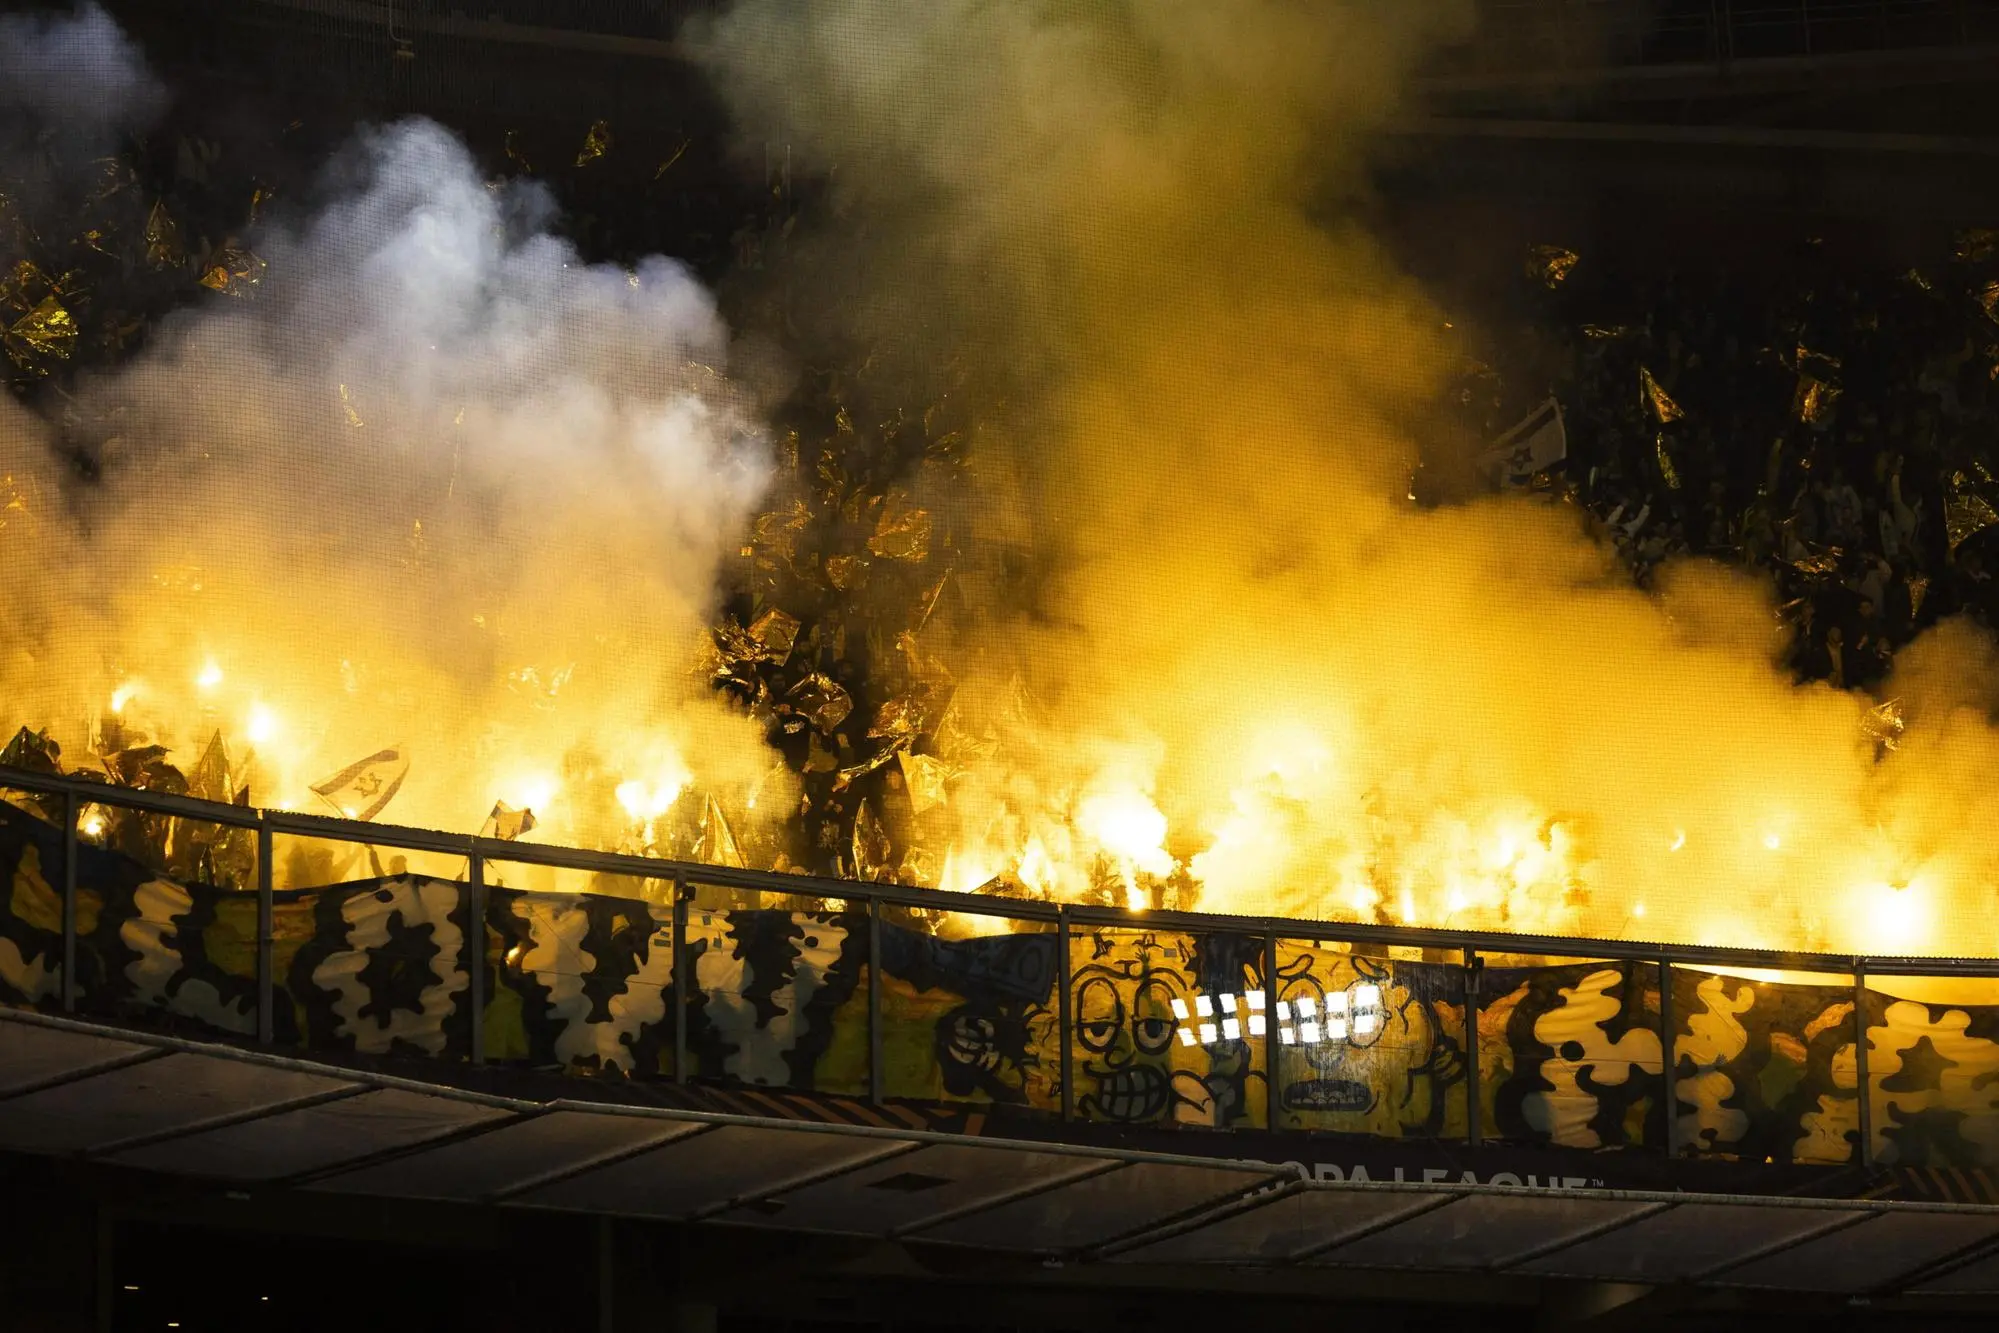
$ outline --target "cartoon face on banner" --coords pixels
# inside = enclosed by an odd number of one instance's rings
[[[1248,1037],[1245,994],[1263,989],[1253,963],[1257,940],[1104,928],[1083,936],[1072,947],[1071,996],[1077,1112],[1088,1119],[1128,1124],[1182,1123],[1220,1126],[1250,1124],[1261,1108],[1251,1106],[1249,1083],[1261,1066],[1261,1042]],[[1224,1035],[1220,1015],[1225,995],[1230,1006],[1241,1004],[1246,1017],[1232,1022],[1233,1037]],[[1195,1016],[1204,1001],[1213,1022],[1204,1030]]]
[[[1464,1124],[1463,1094],[1457,1090],[1467,1079],[1462,1042],[1462,971],[1450,965],[1392,961],[1357,956],[1340,949],[1279,941],[1276,1020],[1280,1026],[1278,1098],[1280,1127],[1324,1129],[1398,1137],[1439,1136]]]

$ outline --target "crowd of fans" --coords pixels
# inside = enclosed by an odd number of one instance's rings
[[[1765,569],[1775,578],[1793,633],[1790,663],[1800,676],[1861,688],[1878,684],[1895,649],[1941,617],[1958,614],[1999,625],[1999,587],[1991,580],[1999,451],[1999,231],[1966,230],[1933,267],[1900,271],[1826,258],[1811,241],[1786,262],[1752,270],[1716,265],[1610,286],[1580,282],[1589,261],[1552,246],[1531,253],[1522,280],[1535,290],[1520,318],[1501,333],[1494,369],[1480,364],[1468,375],[1464,397],[1491,410],[1481,429],[1503,428],[1523,386],[1553,395],[1564,409],[1569,454],[1559,486],[1586,508],[1644,583],[1662,562],[1690,552]]]
[[[1662,562],[1693,552],[1769,571],[1791,626],[1791,666],[1800,677],[1865,688],[1880,684],[1894,651],[1938,618],[1960,613],[1999,626],[1999,510],[1999,232],[1968,230],[1926,267],[1904,270],[1829,257],[1814,246],[1754,270],[1704,264],[1641,280],[1592,272],[1591,258],[1546,245],[1530,253],[1512,311],[1487,321],[1492,345],[1459,386],[1461,420],[1486,441],[1550,394],[1563,408],[1568,459],[1541,483],[1581,506],[1645,584]],[[933,880],[916,828],[938,769],[949,762],[947,673],[910,639],[950,596],[953,539],[948,515],[915,509],[911,494],[945,494],[964,441],[978,431],[961,392],[931,406],[867,365],[817,365],[806,355],[794,399],[782,410],[779,480],[724,597],[715,631],[715,684],[761,718],[806,792],[792,832],[758,859],[840,873]],[[56,211],[21,212],[32,191],[0,187],[0,320],[11,390],[62,420],[70,376],[132,355],[152,321],[187,301],[256,299],[265,268],[254,252],[259,213],[308,188],[281,168],[318,159],[307,132],[275,127],[254,145],[229,147],[193,134],[158,139],[120,159],[45,166],[66,188]],[[677,141],[630,146],[600,121],[560,144],[476,144],[498,175],[550,177],[586,258],[619,261],[654,251],[688,256],[782,342],[791,324],[781,291],[799,210],[787,173],[773,168],[761,186],[718,184],[719,153]],[[92,448],[86,431],[65,434],[86,477]]]

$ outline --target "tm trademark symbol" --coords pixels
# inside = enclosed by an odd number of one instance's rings
[[[1601,1179],[1595,1179],[1591,1181],[1591,1188],[1604,1188],[1604,1181]]]

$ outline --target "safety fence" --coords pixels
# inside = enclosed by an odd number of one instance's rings
[[[1131,1126],[1341,1132],[1390,1139],[1570,1146],[1758,1162],[1967,1167],[1999,1165],[1999,960],[1847,957],[1101,908],[738,870],[265,811],[10,769],[0,772],[0,1003],[257,1041],[269,1049],[525,1067],[603,1078],[726,1084]]]

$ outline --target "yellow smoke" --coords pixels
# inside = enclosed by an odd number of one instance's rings
[[[1569,509],[1517,498],[1417,511],[1405,486],[1447,363],[1440,314],[1355,220],[1368,152],[1412,62],[1439,36],[1462,30],[1464,5],[1407,0],[981,4],[966,0],[877,0],[828,7],[744,0],[699,38],[752,134],[778,125],[831,172],[843,211],[868,227],[819,239],[824,252],[866,255],[864,291],[825,289],[862,337],[917,347],[944,327],[1012,398],[1008,438],[975,463],[973,498],[953,511],[971,549],[1016,546],[1043,576],[1029,603],[985,566],[963,584],[979,615],[923,633],[960,679],[959,706],[1005,742],[961,781],[951,803],[953,888],[997,872],[1054,895],[1076,894],[1099,863],[1137,887],[1173,866],[1199,881],[1203,908],[1752,945],[1990,953],[1999,947],[1989,774],[1998,755],[1990,648],[1964,627],[1947,627],[1905,654],[1908,732],[1881,763],[1861,726],[1872,700],[1785,678],[1769,587],[1750,576],[1694,561],[1666,571],[1657,594],[1641,593]],[[1016,674],[1040,705],[1038,718],[1007,714]]]

